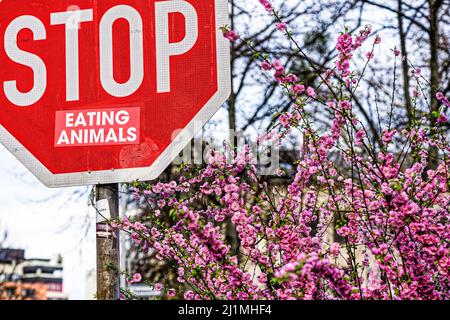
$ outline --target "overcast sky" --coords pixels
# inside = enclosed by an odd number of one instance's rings
[[[0,229],[3,233],[7,229],[8,235],[6,246],[13,248],[26,249],[26,258],[55,258],[58,254],[62,254],[64,258],[64,279],[65,291],[69,294],[71,299],[86,299],[85,284],[86,273],[95,267],[95,216],[92,211],[88,210],[88,202],[87,195],[80,197],[73,196],[77,191],[86,193],[86,188],[72,188],[48,189],[42,184],[18,161],[2,146],[0,146]]]

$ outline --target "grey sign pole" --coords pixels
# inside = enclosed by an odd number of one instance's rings
[[[119,234],[114,235],[107,223],[107,220],[119,218],[119,184],[95,185],[95,196],[97,216],[96,231],[97,265],[97,291],[96,298],[99,300],[115,300],[119,299],[120,291],[119,275],[117,269],[120,267],[119,262]],[[114,266],[114,268],[107,267]]]

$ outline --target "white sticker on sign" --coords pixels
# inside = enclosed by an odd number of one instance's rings
[[[96,218],[96,222],[98,223],[102,223],[108,220],[110,220],[111,216],[110,212],[109,203],[107,199],[101,199],[103,200],[98,200],[96,203],[96,214],[97,212]]]

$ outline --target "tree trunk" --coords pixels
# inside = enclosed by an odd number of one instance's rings
[[[402,0],[398,0],[398,13],[397,15],[399,31],[401,50],[403,58],[402,59],[403,86],[404,94],[405,106],[408,116],[408,124],[410,127],[413,122],[413,113],[410,92],[410,83],[409,72],[408,57],[406,42],[406,36],[404,28],[403,17],[403,7],[402,9],[403,2]]]
[[[439,63],[438,59],[439,41],[439,29],[438,16],[439,10],[442,4],[442,0],[428,0],[429,7],[430,35],[430,59],[429,63],[430,73],[430,86],[431,84],[430,92],[430,113],[429,117],[430,121],[430,126],[432,129],[436,127],[436,118],[434,115],[438,110],[439,105],[437,99],[435,98],[435,94],[439,89],[440,80],[439,77]],[[436,168],[438,161],[438,149],[435,147],[430,147],[429,154],[429,162],[428,166],[431,168]]]
[[[228,101],[229,109],[229,127],[230,133],[229,142],[233,148],[236,146],[236,110],[235,106],[236,96],[233,83],[234,77],[234,64],[236,56],[234,42],[231,42],[231,93]],[[225,234],[227,243],[231,244],[231,250],[234,255],[238,256],[239,261],[239,251],[240,245],[239,240],[235,226],[232,224],[231,219],[227,219],[225,227],[226,227]],[[230,26],[234,31],[234,17],[235,9],[234,0],[229,3],[231,3]]]
[[[438,13],[441,5],[441,1],[432,0],[428,0],[429,4],[430,14],[429,18],[430,24],[430,59],[429,63],[430,71],[431,96],[430,103],[431,108],[431,112],[438,111],[438,102],[435,98],[435,94],[439,89],[439,59],[438,55],[439,45],[439,32]],[[432,123],[433,125],[437,119],[432,119]]]

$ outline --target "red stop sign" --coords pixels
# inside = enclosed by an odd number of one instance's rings
[[[228,97],[230,89],[229,48],[219,29],[228,22],[227,0],[167,0],[163,1],[121,0],[73,0],[5,0],[0,3],[0,141],[32,172],[46,185],[51,187],[154,179],[160,174]]]

